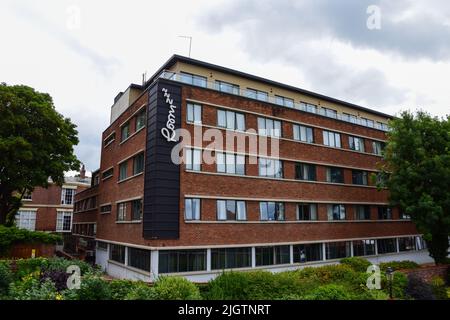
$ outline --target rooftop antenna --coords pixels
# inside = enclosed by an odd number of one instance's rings
[[[178,36],[181,38],[189,39],[189,58],[191,57],[191,53],[192,41],[192,36]]]
[[[147,72],[145,71],[142,75],[142,85],[145,85],[146,81]]]

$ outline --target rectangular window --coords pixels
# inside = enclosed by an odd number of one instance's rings
[[[275,95],[275,100],[276,104],[282,105],[287,107],[292,108],[294,107],[294,100],[292,99],[277,95]]]
[[[356,170],[352,170],[352,183],[358,185],[367,185],[368,183],[368,175],[366,171]]]
[[[136,132],[145,127],[146,121],[146,112],[145,108],[137,114],[136,119]]]
[[[110,205],[104,205],[100,207],[100,212],[101,214],[110,213],[112,209],[112,206]]]
[[[130,123],[128,122],[122,126],[121,129],[121,141],[124,141],[129,138],[130,134]]]
[[[316,114],[317,112],[317,106],[313,104],[306,103],[306,111],[312,113]]]
[[[324,145],[332,147],[341,148],[341,141],[340,134],[338,133],[333,132],[324,130],[323,133],[323,139]]]
[[[281,246],[271,246],[257,247],[255,248],[256,262],[256,266],[274,265],[281,264],[290,264],[290,246],[286,245]]]
[[[109,135],[104,141],[104,147],[105,147],[111,144],[115,139],[115,133],[113,133]]]
[[[374,127],[374,121],[366,118],[361,118],[361,125],[369,127],[373,127],[372,128]]]
[[[137,221],[142,219],[142,199],[139,199],[131,201],[131,213],[132,219],[133,221]]]
[[[252,255],[250,247],[245,247],[243,248],[229,248],[211,249],[211,269],[214,270],[228,269],[237,268],[251,267],[251,259]]]
[[[284,204],[281,202],[260,202],[260,220],[265,221],[283,221],[284,219]]]
[[[172,273],[183,272],[202,271],[206,271],[206,250],[202,249],[198,250],[159,250],[159,273]]]
[[[354,206],[355,212],[355,220],[370,220],[371,218],[370,210],[370,206],[366,205],[356,205]]]
[[[36,230],[35,229],[36,219],[36,211],[26,210],[19,210],[16,215],[15,218],[15,222],[17,227],[22,229],[26,229],[32,231]]]
[[[349,136],[349,148],[356,151],[363,152],[365,151],[364,144],[364,139],[357,137]]]
[[[220,127],[226,128],[230,130],[234,130],[245,131],[245,115],[242,113],[235,112],[227,110],[223,110],[219,109],[217,111],[217,125]]]
[[[381,142],[377,141],[373,141],[372,144],[372,153],[378,155],[382,156],[382,151],[384,150],[385,144]]]
[[[369,240],[357,240],[353,241],[353,255],[356,256],[366,256],[375,255],[375,240],[371,239],[367,239]]]
[[[329,167],[327,168],[326,169],[326,178],[327,182],[336,183],[344,183],[344,177],[343,168]]]
[[[323,260],[322,243],[315,243],[311,244],[305,244],[293,245],[293,255],[294,263],[303,263],[313,261],[319,261]]]
[[[357,116],[345,113],[342,114],[342,119],[345,121],[352,123],[357,123]]]
[[[59,211],[58,210],[57,215],[56,231],[59,232],[71,231],[72,227],[72,215],[73,215],[72,211]]]
[[[334,242],[326,243],[326,258],[327,260],[332,259],[337,259],[341,258],[350,257],[351,255],[351,242],[345,241],[341,241],[343,242]]]
[[[200,220],[201,208],[201,204],[200,199],[189,198],[185,198],[185,220]]]
[[[245,201],[225,200],[217,200],[217,220],[246,220],[246,206]]]
[[[100,241],[98,241],[96,242],[97,246],[96,244],[97,249],[106,250],[108,249],[108,243]]]
[[[297,220],[308,221],[318,220],[317,219],[317,205],[315,204],[298,204],[297,207]]]
[[[378,219],[381,220],[391,220],[392,218],[392,211],[390,207],[384,206],[379,206],[378,209]]]
[[[216,160],[217,172],[221,173],[236,174],[245,175],[245,155],[239,155],[228,153],[216,152]]]
[[[120,263],[125,264],[125,246],[114,244],[110,244],[110,260],[112,260]]]
[[[337,111],[333,109],[322,107],[323,111],[324,109],[323,113],[326,117],[335,118],[337,118]]]
[[[377,240],[377,244],[378,254],[384,254],[388,253],[397,252],[397,246],[396,239],[394,238],[389,238],[387,239],[379,239]]]
[[[316,166],[312,164],[298,163],[296,163],[295,168],[295,178],[299,180],[303,180],[314,181],[316,180]]]
[[[240,90],[239,89],[239,85],[234,84],[218,80],[216,80],[215,83],[215,89],[219,91],[233,94],[238,95],[239,95]]]
[[[119,181],[123,180],[127,178],[127,161],[124,162],[119,165]]]
[[[399,251],[411,251],[416,250],[416,244],[415,246],[416,241],[415,237],[405,237],[403,238],[398,238]]]
[[[246,93],[247,97],[249,98],[256,99],[262,101],[268,101],[268,93],[266,92],[253,89],[247,88]]]
[[[294,124],[293,127],[293,136],[294,140],[312,143],[314,142],[313,129],[313,128],[301,125],[298,125]]]
[[[136,175],[143,172],[144,170],[144,153],[141,153],[133,157],[133,175]]]
[[[201,165],[202,151],[198,149],[185,148],[186,155],[185,158],[186,164],[186,168],[187,170],[200,171],[201,169]]]
[[[113,176],[113,168],[111,168],[107,170],[102,173],[102,178],[103,180],[109,178]]]
[[[280,160],[264,158],[258,158],[259,174],[259,176],[268,177],[278,178],[282,178],[283,176],[283,168],[282,161]]]
[[[277,120],[269,119],[271,118],[258,117],[258,134],[260,135],[274,137],[281,137],[281,122]]]
[[[346,218],[346,212],[345,205],[341,204],[335,204],[331,205],[328,205],[327,210],[328,220],[330,221],[345,220]]]
[[[187,103],[187,117],[186,121],[192,123],[201,124],[202,122],[202,106],[198,104]]]
[[[75,193],[75,189],[67,188],[62,188],[61,199],[61,204],[66,205],[72,205]]]
[[[130,247],[128,247],[128,265],[135,268],[149,272],[150,272],[151,268],[151,251],[149,250],[142,249]]]
[[[126,213],[127,207],[125,202],[121,203],[120,202],[117,206],[117,221],[125,221],[126,219]]]
[[[202,76],[192,74],[184,72],[180,72],[180,80],[185,83],[206,88],[207,86],[207,78]]]

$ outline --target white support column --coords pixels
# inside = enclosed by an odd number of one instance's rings
[[[252,255],[251,264],[252,268],[255,268],[256,266],[256,252],[255,247],[252,247],[251,250],[251,257]]]
[[[124,264],[126,266],[128,266],[128,247],[125,246],[125,254],[124,261],[125,259]]]
[[[400,252],[399,247],[399,238],[395,238],[396,240],[396,252],[399,253]]]
[[[350,247],[351,249],[350,252],[352,258],[354,255],[353,241],[350,241]]]
[[[377,239],[374,239],[375,245],[375,255],[378,255],[378,248]]]
[[[288,246],[290,247],[290,264],[293,264],[294,263],[294,259],[293,254],[294,253],[293,249],[293,245]]]
[[[151,281],[155,281],[159,274],[159,252],[158,250],[154,250],[152,251],[151,252]]]
[[[212,249],[208,248],[206,254],[206,271],[211,271],[211,250]]]
[[[322,243],[323,257],[323,261],[327,260],[326,259],[326,243]]]

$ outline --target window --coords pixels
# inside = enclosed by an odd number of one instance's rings
[[[125,264],[125,246],[113,244],[110,244],[110,260],[112,260],[120,263]]]
[[[352,183],[358,185],[366,185],[368,184],[367,173],[366,171],[356,170],[352,170]]]
[[[75,193],[75,189],[67,188],[62,188],[61,199],[61,204],[66,205],[72,205]]]
[[[236,268],[251,267],[251,261],[252,255],[250,247],[245,247],[243,248],[231,248],[211,249],[211,269],[214,270],[227,269]]]
[[[260,202],[260,220],[265,221],[283,221],[284,219],[284,204],[280,202]]]
[[[312,104],[307,103],[305,104],[306,106],[306,111],[312,113],[317,113],[317,106]]]
[[[137,221],[142,219],[142,199],[139,199],[131,201],[131,213],[132,219],[133,221]]]
[[[370,210],[370,206],[366,205],[355,205],[355,220],[370,220],[371,218]]]
[[[36,230],[35,229],[36,219],[36,211],[28,210],[19,210],[16,215],[15,218],[15,222],[17,227],[22,229],[26,229],[32,231]]]
[[[107,170],[102,173],[102,179],[104,180],[113,176],[113,168],[111,168]]]
[[[397,252],[397,246],[396,239],[394,238],[389,238],[387,239],[379,239],[377,240],[377,244],[378,254],[384,254],[388,253]]]
[[[258,117],[258,133],[259,135],[275,137],[281,137],[281,122],[277,120],[270,119],[268,118]]]
[[[361,123],[363,126],[372,127],[373,129],[374,125],[374,121],[366,118],[361,118]]]
[[[123,180],[127,178],[127,161],[124,162],[119,165],[119,181]]]
[[[108,248],[108,243],[101,241],[97,241],[96,245],[97,244],[96,248],[97,246],[97,249],[105,250],[105,252]]]
[[[301,125],[295,125],[294,123],[293,128],[293,136],[294,140],[312,143],[314,142],[313,129],[313,128]]]
[[[258,159],[259,169],[259,176],[278,178],[282,178],[283,176],[283,170],[282,161],[280,160],[264,158],[260,158]]]
[[[331,205],[327,205],[329,206],[327,208],[328,220],[332,221],[333,220],[345,220],[346,218],[346,214],[345,205],[341,204],[335,204]]]
[[[128,247],[128,265],[135,268],[149,272],[150,272],[151,268],[151,251],[149,250],[142,249],[130,247]]]
[[[311,244],[307,244],[293,245],[293,257],[294,263],[301,263],[313,261],[319,261],[323,260],[322,243],[315,243]]]
[[[364,139],[357,137],[349,136],[349,147],[352,151],[353,150],[361,152],[364,152],[365,148],[364,147]]]
[[[416,241],[415,237],[407,237],[403,238],[398,238],[399,251],[409,251],[416,250],[415,239]]]
[[[201,209],[200,205],[200,199],[194,199],[188,198],[186,199],[185,200],[185,220],[200,220],[200,213]]]
[[[143,172],[144,170],[144,153],[141,153],[133,157],[133,175],[136,175]]]
[[[159,273],[191,272],[192,271],[202,271],[206,270],[206,250],[159,250]]]
[[[327,131],[324,130],[323,133],[323,141],[324,145],[339,148],[341,148],[341,145],[340,134],[335,132]]]
[[[256,266],[272,265],[283,264],[290,264],[290,246],[286,245],[281,246],[271,246],[257,247],[255,248],[256,262]]]
[[[67,231],[71,231],[72,227],[72,211],[59,211],[58,210],[57,215],[56,231],[60,232]]]
[[[207,78],[202,76],[191,74],[184,72],[180,72],[180,80],[185,83],[197,86],[203,87],[207,87]]]
[[[294,107],[294,100],[292,99],[281,96],[275,95],[275,103],[281,105],[292,108]]]
[[[124,141],[130,137],[130,123],[128,122],[122,126],[121,131],[121,141]]]
[[[201,161],[202,151],[198,149],[193,149],[187,148],[186,150],[185,148],[186,156],[186,160],[185,158],[186,164],[186,168],[187,170],[200,171],[201,169]]]
[[[326,243],[325,248],[326,246],[326,259],[335,259],[349,257],[351,256],[351,242],[343,241],[341,242],[334,242]]]
[[[239,155],[228,153],[216,152],[216,158],[217,172],[221,173],[236,174],[245,175],[245,155]]]
[[[324,109],[323,113],[326,117],[335,118],[337,118],[337,111],[333,109],[322,107],[323,111]]]
[[[104,141],[104,147],[105,147],[111,144],[115,139],[115,132],[114,132],[107,137],[106,138]]]
[[[336,183],[344,183],[344,177],[343,168],[329,167],[327,168],[326,169],[326,178],[327,182]]]
[[[94,174],[93,179],[93,186],[95,186],[99,185],[100,177],[99,173],[95,173],[97,174]]]
[[[136,117],[136,132],[144,127],[145,127],[146,113],[145,107],[144,109],[139,112]]]
[[[219,91],[233,94],[238,95],[239,95],[240,89],[239,91],[239,86],[237,85],[222,81],[218,80],[216,80],[215,83],[215,89]]]
[[[313,220],[317,220],[317,205],[315,204],[298,204],[297,207],[297,220],[309,221]]]
[[[246,93],[247,97],[250,98],[259,100],[264,101],[268,101],[268,93],[266,92],[253,89],[247,88]]]
[[[246,220],[246,205],[245,201],[225,200],[217,200],[217,220]]]
[[[235,112],[226,110],[227,111],[218,109],[217,112],[217,125],[220,127],[226,128],[232,130],[246,131],[245,130],[245,115],[242,113]]]
[[[303,180],[314,181],[316,180],[316,166],[312,164],[296,163],[295,168],[295,178],[299,180]]]
[[[110,213],[112,209],[112,206],[110,205],[102,205],[100,208],[100,212],[101,214]]]
[[[202,122],[202,106],[198,104],[187,103],[187,117],[186,121],[189,122],[199,124],[203,123]]]
[[[345,121],[353,123],[357,123],[357,116],[345,113],[342,114],[342,119]]]
[[[375,240],[371,239],[367,240],[357,240],[353,241],[353,255],[356,256],[364,256],[375,255]]]
[[[119,203],[117,206],[117,221],[125,221],[126,219],[126,213],[127,207],[126,209],[126,204],[125,202],[123,203]]]
[[[373,141],[372,144],[372,153],[378,155],[382,156],[382,151],[384,150],[385,144],[381,142],[377,141]]]
[[[378,209],[378,219],[381,220],[388,220],[392,219],[392,212],[391,208],[390,208],[386,206],[379,206]]]

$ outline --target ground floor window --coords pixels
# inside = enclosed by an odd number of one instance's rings
[[[323,260],[323,256],[322,243],[315,243],[311,244],[304,244],[294,245],[293,248],[293,255],[294,263],[302,263],[312,261],[318,261]]]
[[[252,258],[251,247],[247,247],[243,248],[229,248],[211,249],[211,266],[212,270],[223,269],[236,268],[251,267],[252,263],[251,264]]]
[[[201,250],[165,250],[159,251],[159,273],[168,273],[183,272],[198,271],[202,271],[206,270],[206,248]]]
[[[102,250],[107,250],[108,246],[109,245],[105,242],[99,241],[97,241],[97,249]]]
[[[379,239],[377,240],[378,254],[384,254],[388,253],[397,252],[397,247],[396,238],[389,238],[387,239]]]
[[[400,238],[398,239],[399,251],[409,251],[416,250],[415,237],[406,237],[404,238]]]
[[[110,259],[117,262],[124,264],[125,264],[125,246],[123,246],[115,244],[111,244],[110,247]]]
[[[346,241],[342,241],[340,242],[334,242],[326,243],[326,259],[335,259],[349,257],[351,256],[351,242]]]
[[[72,227],[72,211],[59,211],[58,210],[57,215],[56,231],[60,232],[67,231],[71,231]]]
[[[16,215],[15,220],[16,226],[19,228],[25,229],[33,231],[35,230],[36,220],[36,211],[32,210],[19,210]]]
[[[362,256],[375,255],[375,240],[371,239],[367,239],[369,240],[359,240],[353,241],[353,255],[356,256]]]
[[[128,247],[128,265],[135,268],[150,272],[151,266],[150,268],[151,258],[151,251],[149,250],[142,249],[130,247]]]
[[[272,265],[281,264],[290,264],[290,245],[285,245],[283,246],[271,246],[257,247],[255,248],[256,260],[256,266]]]

